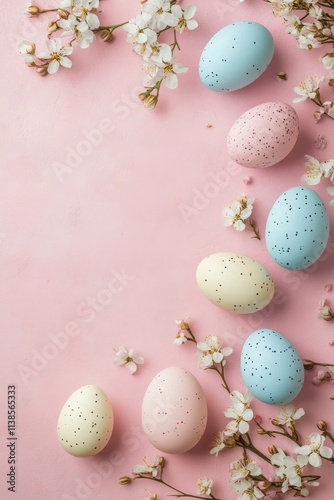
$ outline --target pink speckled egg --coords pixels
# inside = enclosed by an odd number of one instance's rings
[[[206,399],[201,386],[195,377],[188,371],[182,368],[173,366],[163,370],[155,376],[147,388],[142,405],[142,423],[143,429],[151,444],[161,452],[173,454],[186,452],[195,446],[204,434],[207,421],[207,406]]]
[[[295,145],[298,137],[299,127],[298,117],[295,111],[290,105],[279,102],[268,102],[254,107],[249,110],[240,116],[233,125],[230,130],[227,139],[227,147],[230,157],[237,163],[245,167],[257,168],[265,168],[276,164],[286,157],[291,151]]]

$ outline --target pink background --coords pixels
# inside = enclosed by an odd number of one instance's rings
[[[133,53],[122,30],[111,45],[98,41],[87,50],[75,49],[72,67],[44,80],[23,64],[15,47],[22,39],[35,40],[44,51],[45,20],[30,20],[23,15],[26,1],[0,3],[2,49],[0,226],[1,326],[1,405],[0,500],[13,498],[6,487],[6,385],[17,384],[17,500],[59,499],[140,500],[157,491],[165,499],[169,492],[141,479],[130,486],[118,486],[118,477],[131,473],[131,467],[157,455],[140,430],[141,401],[147,385],[158,371],[173,364],[188,368],[201,382],[208,399],[209,413],[208,429],[199,445],[185,455],[167,456],[166,480],[195,495],[197,478],[208,475],[215,481],[214,495],[229,500],[236,498],[228,482],[228,464],[241,454],[233,449],[216,457],[207,452],[213,433],[225,427],[223,412],[230,402],[214,373],[199,370],[194,345],[173,346],[177,329],[173,320],[188,316],[199,340],[209,333],[221,336],[235,350],[226,367],[231,388],[245,390],[239,370],[239,354],[246,336],[259,327],[274,328],[292,340],[302,357],[331,362],[334,348],[328,345],[334,335],[333,324],[317,319],[319,301],[326,296],[334,307],[334,292],[324,293],[324,285],[333,281],[333,235],[321,262],[306,271],[293,272],[281,269],[270,259],[263,240],[251,239],[251,231],[240,233],[224,227],[220,211],[242,191],[256,198],[254,215],[263,236],[267,214],[275,200],[285,189],[302,183],[304,154],[312,154],[323,160],[334,157],[333,124],[328,118],[315,125],[311,102],[295,105],[302,126],[295,150],[277,166],[251,171],[236,166],[227,156],[225,141],[229,129],[237,117],[252,106],[274,99],[292,104],[293,88],[309,73],[323,74],[319,60],[323,50],[310,53],[298,50],[293,39],[285,34],[281,23],[262,0],[197,1],[199,29],[181,37],[180,61],[189,67],[176,91],[164,89],[157,110],[146,111],[135,97],[141,89],[143,75],[140,58]],[[257,82],[232,94],[211,92],[200,83],[197,68],[201,52],[208,39],[225,24],[243,19],[259,21],[270,29],[277,49],[270,67]],[[200,294],[195,281],[195,269],[202,258],[217,251],[245,252],[269,268],[279,294],[267,308],[253,316],[234,316],[215,307]],[[84,384],[97,384],[108,394],[115,413],[115,429],[107,448],[95,458],[75,458],[63,451],[56,438],[57,417],[65,401],[72,392]],[[333,422],[333,385],[312,386],[311,382],[317,371],[307,373],[304,388],[294,403],[307,411],[300,426],[304,440],[320,418]],[[101,2],[101,22],[121,22],[134,16],[140,8],[138,0]],[[121,344],[135,348],[146,360],[134,377],[123,367],[113,366],[114,352]],[[71,171],[59,177],[55,171],[56,162],[64,164],[69,151],[84,148],[83,142],[109,119],[110,130],[90,136],[97,142],[74,163]],[[330,500],[333,495],[330,463],[323,464],[321,487],[311,491],[313,499]],[[70,322],[75,322],[81,331],[61,349],[50,348],[52,336],[71,327]],[[114,275],[123,274],[119,292],[103,306],[103,292]],[[278,409],[255,401],[252,408],[263,417],[274,416]],[[316,150],[313,138],[320,133],[329,140],[325,151]],[[88,316],[87,305],[91,298],[99,298],[99,310]],[[315,187],[327,205],[326,183]],[[215,174],[225,178],[220,187],[211,187]],[[288,81],[277,81],[276,73],[285,70]],[[36,353],[52,356],[36,365]],[[264,450],[271,441],[261,437],[257,442]],[[242,179],[250,174],[254,182],[246,187]],[[328,207],[333,231],[334,208]]]

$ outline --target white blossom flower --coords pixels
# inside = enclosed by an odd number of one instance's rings
[[[282,478],[284,477],[285,469],[286,469],[285,460],[287,456],[285,453],[282,449],[278,448],[276,453],[271,456],[271,464],[276,466],[276,473],[278,477]]]
[[[318,20],[322,18],[323,14],[323,10],[318,5],[314,4],[310,7],[309,11],[309,15],[313,18]]]
[[[71,36],[75,36],[78,43],[81,48],[88,48],[95,39],[95,34],[90,30],[86,21],[79,21],[77,17],[70,13],[68,19],[60,19],[59,26],[65,31],[59,36],[64,37]]]
[[[283,0],[285,1],[277,0],[269,0],[269,1],[272,5],[274,14],[278,17],[283,17],[283,18],[288,14],[290,13],[293,8],[293,0]]]
[[[131,374],[135,373],[137,369],[137,365],[139,364],[143,364],[144,363],[144,359],[140,356],[136,356],[136,351],[132,348],[128,350],[123,346],[122,345],[116,353],[114,360],[115,365],[120,366],[124,365],[130,370]]]
[[[149,27],[149,23],[151,19],[150,15],[144,12],[139,14],[133,19],[128,22],[123,28],[128,33],[127,37],[127,41],[131,43],[138,44],[151,44],[157,41],[157,33]]]
[[[169,0],[149,0],[142,6],[142,11],[147,13],[151,15],[150,27],[154,30],[160,31],[164,29],[168,26],[172,27],[176,25],[178,21],[177,17],[171,13],[171,6]]]
[[[308,76],[304,82],[303,82],[298,86],[294,88],[294,92],[300,96],[292,100],[296,103],[303,101],[309,98],[311,99],[315,99],[319,90],[319,84],[320,84],[319,80],[317,76]]]
[[[232,226],[238,231],[243,231],[246,227],[244,221],[250,217],[252,213],[253,208],[254,198],[249,198],[245,195],[241,194],[237,199],[233,201],[229,207],[224,207],[222,214],[224,218],[224,227]]]
[[[72,12],[76,17],[82,21],[86,21],[87,24],[90,29],[95,29],[100,26],[100,22],[98,16],[92,12],[96,11],[99,6],[99,0],[74,0],[74,6]]]
[[[302,455],[308,456],[308,461],[312,466],[316,467],[320,467],[322,463],[321,457],[328,459],[332,457],[333,453],[333,449],[323,445],[326,438],[318,433],[311,433],[306,441],[307,444],[302,446],[295,449],[295,453]]]
[[[174,344],[178,345],[185,344],[183,343],[187,342],[187,338],[185,334],[184,330],[180,330],[177,334],[173,342]]]
[[[172,5],[171,10],[172,14],[176,17],[177,23],[174,28],[181,33],[187,29],[192,30],[197,29],[198,25],[197,21],[192,19],[195,14],[196,10],[196,6],[192,5],[188,6],[184,11],[179,5]]]
[[[212,367],[216,363],[220,363],[224,366],[226,362],[225,357],[233,353],[233,349],[229,347],[222,348],[221,342],[218,336],[210,335],[205,338],[204,342],[198,342],[197,347],[201,353],[200,368],[204,369]]]
[[[334,118],[334,102],[332,101],[325,101],[323,104],[323,109],[324,113],[325,113],[332,118]]]
[[[331,70],[334,66],[334,53],[328,53],[324,56],[322,57],[322,61],[323,65],[327,70]]]
[[[69,9],[73,7],[74,5],[74,1],[76,0],[60,0],[59,5],[60,9]]]
[[[70,45],[63,46],[60,39],[54,38],[56,39],[49,39],[46,43],[48,51],[37,54],[37,57],[41,59],[50,60],[47,70],[49,74],[53,74],[57,72],[61,64],[65,68],[71,68],[72,62],[67,56],[72,54],[73,49]]]
[[[238,498],[238,500],[254,500],[259,499],[264,497],[264,493],[257,487],[255,482],[251,479],[241,479],[241,480],[233,484],[233,490],[241,494]]]
[[[319,183],[325,176],[322,163],[312,156],[308,155],[304,155],[307,160],[305,163],[305,167],[308,169],[306,173],[302,176],[302,180],[308,184],[311,185],[315,185]]]
[[[133,474],[144,474],[154,478],[158,475],[158,469],[161,463],[162,457],[157,455],[153,463],[154,464],[151,464],[147,463],[146,459],[142,460],[144,461],[144,465],[136,465],[132,470]]]
[[[292,405],[288,405],[288,406],[283,409],[284,410],[279,411],[272,421],[273,425],[286,425],[288,428],[293,429],[294,427],[295,421],[302,417],[305,413],[304,409],[302,408],[297,409]]]
[[[213,481],[212,479],[208,479],[205,477],[197,480],[197,485],[198,489],[197,494],[200,495],[207,494],[205,495],[210,495],[211,493],[211,489],[213,485]]]
[[[240,479],[247,478],[250,476],[254,477],[262,475],[262,470],[255,461],[251,459],[245,458],[245,459],[233,462],[230,465],[230,473],[231,473],[230,477],[232,482],[240,481]]]
[[[286,32],[290,34],[294,37],[297,38],[300,34],[303,25],[299,17],[295,15],[290,14],[285,17],[286,24],[285,29]]]
[[[210,450],[210,454],[213,454],[217,456],[220,451],[227,447],[234,447],[236,443],[232,432],[226,429],[222,431],[219,431],[215,434],[211,449]]]
[[[19,52],[22,56],[25,63],[30,63],[34,61],[35,49],[35,44],[28,41],[23,41],[18,47]]]
[[[225,417],[235,419],[227,424],[227,429],[235,434],[236,433],[244,434],[248,432],[249,428],[248,422],[253,419],[253,412],[250,408],[251,395],[249,391],[246,392],[244,397],[240,392],[235,390],[230,393],[230,397],[232,400],[232,406],[228,408],[224,411]]]
[[[145,81],[146,85],[151,86],[155,85],[158,81],[162,80],[164,85],[168,88],[174,90],[178,85],[178,81],[177,74],[186,72],[189,69],[180,63],[177,63],[175,58],[172,54],[171,48],[166,44],[162,44],[164,45],[163,49],[160,49],[160,55],[156,61],[151,60],[144,64],[144,68],[148,71],[148,74]]]
[[[321,46],[321,42],[317,39],[314,33],[309,33],[307,34],[302,34],[298,36],[297,41],[298,48],[305,50],[310,50],[314,48],[318,48]],[[304,23],[303,28],[304,30],[305,25]]]

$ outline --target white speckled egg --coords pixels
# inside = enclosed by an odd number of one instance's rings
[[[161,452],[173,454],[186,452],[195,446],[201,438],[205,430],[207,421],[207,405],[204,393],[197,379],[188,371],[182,368],[173,366],[163,370],[155,376],[147,388],[142,405],[142,425],[150,443]]]
[[[204,295],[214,304],[228,311],[243,314],[252,313],[260,310],[269,304],[274,294],[274,284],[271,276],[267,269],[254,259],[247,256],[234,253],[225,252],[210,255],[201,261],[197,269],[196,276],[198,286]]]
[[[273,39],[269,31],[262,25],[258,23],[249,21],[239,21],[226,26],[216,33],[209,41],[202,52],[199,64],[199,75],[202,82],[208,88],[216,91],[225,92],[234,91],[244,87],[253,82],[263,73],[270,63],[274,53],[274,44]]]
[[[227,141],[227,147],[229,155],[235,162],[245,167],[258,167],[262,168],[271,166],[278,163],[288,155],[295,145],[298,137],[299,129],[299,124],[298,117],[294,109],[290,105],[279,102],[269,102],[255,106],[240,116],[232,126],[228,134]]]
[[[274,330],[265,328],[253,332],[247,339],[242,349],[241,356],[241,366],[242,376],[245,383],[250,392],[258,399],[266,403],[276,405],[285,404],[291,401],[295,398],[302,388],[304,380],[304,369],[302,361],[296,349],[286,337]]]
[[[72,455],[80,457],[92,456],[97,454],[107,445],[112,433],[114,420],[111,406],[105,393],[98,387],[94,385],[86,385],[75,391],[66,401],[60,413],[58,420],[57,429],[58,439],[63,448]]]
[[[268,216],[266,226],[266,232],[265,236],[267,248],[272,258],[281,266],[285,268],[294,270],[307,268],[315,262],[322,254],[327,244],[329,237],[329,217],[325,206],[319,195],[313,190],[307,187],[299,187],[297,186],[289,189],[280,195],[274,204]]]

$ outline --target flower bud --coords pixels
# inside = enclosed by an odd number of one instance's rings
[[[33,16],[36,15],[40,14],[41,12],[40,8],[36,5],[30,4],[32,5],[28,5],[27,9],[27,13]]]
[[[45,67],[41,67],[36,70],[39,75],[43,77],[48,75],[47,68]]]
[[[287,76],[285,72],[278,72],[276,76],[278,80],[282,80],[285,81],[287,80]]]
[[[165,461],[164,457],[160,456],[158,462],[158,463],[162,469],[163,469],[165,465]]]
[[[102,41],[107,42],[107,43],[112,41],[114,38],[114,36],[112,32],[108,30],[104,30],[103,32],[102,30],[101,37]]]
[[[48,32],[49,34],[53,33],[58,30],[59,27],[56,21],[51,21],[48,25]]]
[[[158,100],[157,96],[152,94],[148,96],[147,96],[145,100],[144,99],[144,104],[145,108],[150,109],[154,109],[157,104]]]
[[[306,359],[303,360],[303,365],[305,370],[309,370],[314,369],[312,368],[316,365],[315,364],[313,361]]]
[[[124,476],[119,479],[119,484],[122,485],[130,484],[132,481],[132,479],[131,478],[127,476]]]
[[[328,85],[332,87],[334,86],[334,79],[330,79],[328,82]]]
[[[271,445],[268,447],[268,451],[270,455],[274,455],[274,454],[278,453],[278,452],[277,448],[273,445]]]
[[[268,434],[266,433],[268,432],[264,429],[258,427],[257,430],[257,434],[262,435]]]
[[[145,101],[146,97],[147,99],[148,94],[145,92],[143,92],[138,95],[138,96],[141,101]]]
[[[320,420],[317,424],[318,429],[321,431],[325,431],[327,430],[327,426],[326,422],[325,422],[322,420]]]
[[[63,9],[58,9],[58,14],[61,19],[67,20],[69,16],[69,12]]]

